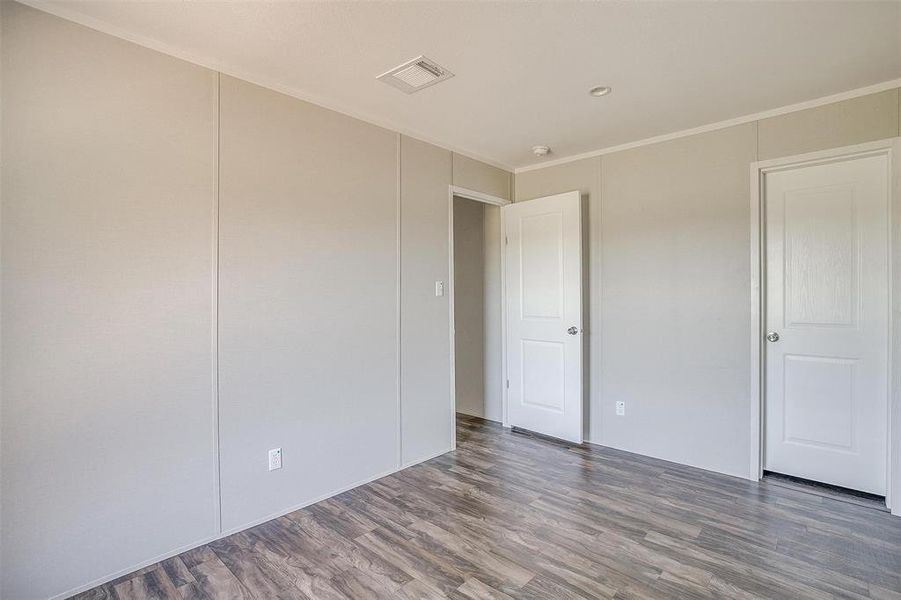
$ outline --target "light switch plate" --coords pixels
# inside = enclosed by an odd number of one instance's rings
[[[444,282],[442,281],[436,281],[435,284],[435,296],[438,297],[443,297],[445,292],[444,289]]]
[[[616,404],[616,415],[619,416],[624,416],[625,412],[625,402],[623,401],[617,401]]]

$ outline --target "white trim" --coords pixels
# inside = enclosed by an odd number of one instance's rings
[[[47,600],[62,600],[119,578],[192,549],[202,546],[286,515],[353,489],[391,475],[395,473],[445,454],[446,449],[417,461],[413,461],[361,480],[280,511],[219,533],[163,553],[155,557],[138,563],[64,592],[52,596]]]
[[[893,291],[894,281],[892,256],[896,250],[897,243],[893,231],[896,226],[892,206],[901,183],[894,177],[893,162],[899,160],[900,137],[792,156],[755,162],[750,165],[750,193],[751,233],[750,257],[751,267],[751,362],[750,401],[751,443],[748,478],[757,482],[763,474],[765,367],[762,341],[765,330],[765,278],[764,265],[766,245],[763,177],[768,173],[794,168],[883,154],[889,157],[890,178],[888,208],[889,228],[889,288],[888,409],[886,505],[892,508],[892,500],[901,494],[895,487],[901,487],[901,440],[895,439],[893,432],[901,418],[901,400],[895,398],[893,351],[896,335],[893,328]],[[901,506],[895,506],[891,513],[901,516]]]
[[[884,153],[892,149],[895,138],[888,138],[880,140],[797,155],[777,158],[752,163],[752,169],[756,166],[760,171],[769,172],[796,168],[800,166],[809,166],[814,164],[841,161],[867,155]]]
[[[293,97],[368,123],[379,126],[516,174],[584,159],[706,132],[846,100],[901,87],[901,79],[890,80],[806,101],[666,134],[552,160],[538,164],[516,167],[446,144],[418,131],[403,127],[388,120],[376,118],[302,90],[253,75],[236,67],[197,55],[142,35],[136,34],[98,19],[80,13],[61,4],[51,4],[43,0],[17,0],[22,4],[92,29],[174,57]]]
[[[20,0],[27,6],[95,30],[229,76],[234,77],[313,104],[358,120],[402,134],[510,172],[514,170],[511,166],[438,141],[419,131],[401,126],[387,119],[377,118],[344,105],[294,87],[285,85],[264,77],[259,77],[235,66],[189,52],[155,39],[131,32],[106,22],[80,13],[67,7],[62,3],[51,3],[41,0]]]
[[[439,450],[439,451],[429,454],[422,458],[415,459],[408,461],[401,465],[397,472],[401,471],[444,455],[448,453],[448,450]],[[347,489],[353,489],[352,487]],[[381,477],[377,477],[377,479]],[[390,475],[391,473],[387,474]],[[371,480],[374,481],[375,479]]]
[[[506,199],[458,186],[448,185],[448,261],[449,259],[447,288],[449,318],[450,358],[449,362],[450,374],[450,394],[452,422],[452,450],[456,450],[456,420],[455,350],[454,277],[454,196],[500,207],[513,203]],[[506,382],[506,345],[505,340],[506,326],[505,276],[504,221],[504,211],[500,211],[501,215],[501,315],[502,331],[501,356],[502,368],[502,389],[503,425],[507,427],[506,408],[506,397],[507,393]]]
[[[456,391],[455,374],[456,370],[455,359],[455,312],[454,308],[455,288],[454,283],[455,277],[454,254],[454,186],[450,185],[448,192],[448,258],[449,262],[448,269],[448,279],[446,287],[448,300],[449,330],[449,376],[451,427],[451,451],[456,450]]]
[[[891,512],[894,495],[893,486],[893,469],[901,466],[896,464],[893,437],[893,415],[895,411],[894,386],[893,348],[895,341],[893,321],[893,288],[894,284],[893,269],[893,252],[895,245],[893,231],[895,219],[893,207],[893,203],[896,198],[893,189],[893,163],[895,142],[889,140],[886,153],[888,165],[887,182],[887,227],[888,245],[887,258],[888,290],[888,304],[887,325],[888,329],[887,368],[886,447],[886,484],[885,503]],[[896,509],[893,514],[900,514]]]
[[[901,427],[901,398],[896,396],[901,393],[901,382],[897,381],[901,373],[901,365],[895,363],[901,359],[895,347],[901,342],[901,334],[897,329],[901,324],[894,317],[896,309],[895,304],[901,302],[901,276],[897,272],[901,267],[898,255],[901,251],[901,247],[898,242],[901,238],[901,219],[896,209],[901,201],[901,135],[892,141],[890,167],[890,245],[889,264],[891,280],[890,291],[890,309],[889,316],[890,338],[889,356],[890,362],[890,395],[888,429],[889,433],[889,462],[887,466],[887,492],[886,502],[893,515],[901,517],[901,449],[901,435],[897,435]],[[897,432],[893,437],[890,432]]]
[[[877,93],[901,87],[901,79],[894,79],[806,101],[700,126],[591,151],[514,169],[514,175],[526,172],[635,148],[718,130],[733,126],[791,113]]]
[[[452,195],[497,206],[503,206],[512,203],[509,200],[481,192],[457,186],[451,186]]]
[[[52,4],[44,0],[17,0],[22,4],[92,29],[206,68],[240,79],[374,125],[379,126],[516,174],[661,142],[689,136],[846,100],[901,87],[901,79],[890,80],[810,100],[683,130],[543,162],[538,164],[515,167],[442,142],[416,130],[401,126],[389,120],[377,118],[305,91],[254,75],[234,66],[188,52],[165,43],[124,29],[70,9],[63,3]]]

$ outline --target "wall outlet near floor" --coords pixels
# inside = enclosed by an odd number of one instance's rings
[[[269,471],[280,469],[282,466],[282,452],[281,448],[270,449],[268,455]]]
[[[625,414],[625,402],[623,401],[617,401],[616,404],[616,415],[619,416],[624,416]]]

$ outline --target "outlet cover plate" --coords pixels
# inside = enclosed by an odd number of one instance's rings
[[[282,453],[281,448],[276,448],[270,450],[268,454],[269,464],[269,471],[280,469],[282,466]]]

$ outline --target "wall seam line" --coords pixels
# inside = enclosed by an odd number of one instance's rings
[[[592,371],[589,375],[590,394],[589,401],[589,442],[602,443],[604,439],[603,432],[604,419],[603,368],[602,331],[603,333],[602,315],[603,307],[601,294],[603,289],[603,238],[602,229],[603,225],[604,177],[604,156],[598,156],[596,179],[597,198],[596,203],[596,213],[593,219],[595,225],[589,227],[589,235],[594,235],[594,251],[591,258],[595,260],[595,265],[589,269],[590,297],[589,295],[590,313],[589,346],[590,360],[589,367]],[[596,425],[592,420],[591,407],[593,403],[591,395],[595,397],[598,408],[598,417],[600,422]],[[591,205],[589,201],[589,219],[591,219]],[[592,246],[590,239],[589,244],[591,250]]]
[[[221,129],[221,73],[217,72],[215,100],[216,114],[215,157],[215,173],[213,215],[213,262],[212,301],[213,305],[212,332],[212,353],[213,371],[212,376],[213,400],[215,483],[215,523],[217,532],[222,533],[221,451],[220,436],[220,413],[219,400],[220,390],[219,367],[219,290],[220,267],[219,250],[220,227]]]
[[[796,113],[837,103],[882,93],[894,89],[901,89],[897,87],[901,83],[901,79],[892,79],[871,85],[797,103],[721,121],[701,125],[696,127],[588,151],[543,162],[521,166],[514,169],[516,174],[557,166],[591,158],[620,152],[729,128],[740,125]],[[35,0],[19,0],[30,3]]]
[[[403,367],[402,336],[402,304],[403,300],[402,259],[402,139],[401,133],[396,133],[396,251],[397,255],[396,262],[396,277],[397,281],[396,296],[396,366],[397,410],[397,465],[400,469],[403,464],[403,391],[402,387]]]

